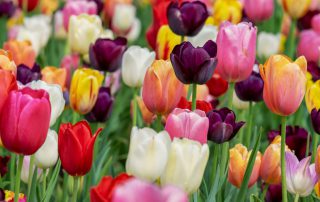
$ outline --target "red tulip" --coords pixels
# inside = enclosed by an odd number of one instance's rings
[[[100,127],[93,136],[89,124],[85,121],[81,121],[73,125],[70,123],[61,124],[59,131],[58,146],[58,150],[62,165],[64,169],[69,175],[76,176],[82,176],[89,172],[91,168],[92,164],[94,144],[97,136],[102,130]]]
[[[35,9],[37,6],[39,2],[39,0],[18,0],[19,7],[23,9],[24,9],[24,5],[26,5],[27,11],[31,11]]]
[[[209,92],[212,96],[217,97],[218,97],[224,94],[228,89],[228,82],[222,78],[219,74],[215,73],[214,73],[212,77],[206,84],[208,86]]]
[[[208,112],[212,110],[213,108],[211,104],[212,103],[209,103],[203,100],[197,100],[196,103],[196,109],[201,110],[207,113]],[[192,102],[188,101],[185,97],[182,96],[177,106],[177,108],[186,109],[192,110],[191,109]]]
[[[45,90],[34,90],[28,87],[26,87],[21,90],[10,92],[4,104],[0,119],[0,125],[1,139],[4,145],[8,150],[19,154],[30,155],[34,154],[42,145],[45,141],[49,127],[51,111],[49,95]]]
[[[11,71],[3,70],[0,69],[0,79],[2,82],[0,86],[0,112],[1,110],[3,105],[9,93],[13,90],[17,90],[17,84],[16,79],[14,75]]]

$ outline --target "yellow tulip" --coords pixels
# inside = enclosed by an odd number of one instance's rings
[[[157,59],[161,59],[165,60],[169,59],[170,54],[175,46],[181,43],[181,37],[177,35],[172,32],[168,25],[163,25],[159,30],[157,35],[156,46],[156,53]]]
[[[85,68],[79,68],[74,72],[71,83],[70,92],[70,104],[72,108],[72,109],[81,114],[85,114],[91,111],[94,106],[97,99],[98,93],[103,80],[103,76],[99,71],[91,69]]]
[[[306,93],[305,96],[305,100],[308,111],[309,111],[310,113],[313,108],[319,109],[320,107],[320,96],[319,98],[320,92],[320,80],[314,82],[311,80],[310,79],[307,83]]]
[[[307,12],[310,6],[311,2],[311,0],[282,0],[282,4],[283,8],[288,15],[293,19],[297,19],[305,15]]]
[[[227,21],[227,20],[235,24],[240,22],[242,17],[242,5],[239,0],[217,0],[214,5],[213,8],[213,21],[215,25],[220,25],[223,21]]]

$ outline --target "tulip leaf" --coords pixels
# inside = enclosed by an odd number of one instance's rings
[[[251,195],[250,196],[250,202],[262,202],[262,200],[257,197],[257,196],[253,194]]]
[[[35,167],[32,177],[32,182],[35,182],[31,184],[30,192],[30,196],[27,196],[29,201],[37,201],[35,200],[36,194],[36,185],[38,184],[37,181],[37,176],[38,172],[37,174],[38,169],[36,168]]]
[[[46,192],[43,199],[40,201],[44,202],[48,202],[50,199],[57,182],[58,178],[61,165],[61,162],[58,158],[58,163],[57,163],[51,178]]]

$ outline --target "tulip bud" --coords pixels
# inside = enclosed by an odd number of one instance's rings
[[[244,3],[244,9],[246,14],[249,18],[255,22],[258,22],[263,21],[268,19],[272,16],[274,8],[274,1],[272,0],[258,0],[260,1],[252,0],[245,0]]]
[[[314,108],[315,109],[312,109],[310,116],[311,116],[311,120],[314,131],[318,134],[320,134],[320,109],[318,110]]]
[[[23,64],[30,67],[35,63],[36,55],[35,51],[34,51],[30,42],[29,41],[25,41],[9,40],[3,44],[3,48],[6,50],[11,52],[13,60],[17,66],[18,65]]]
[[[1,115],[1,110],[4,105],[5,102],[10,92],[18,89],[17,83],[15,77],[15,76],[11,71],[5,70],[0,69],[0,78],[1,82],[0,89],[0,113]]]
[[[49,84],[56,84],[60,85],[61,89],[65,91],[67,78],[67,73],[66,69],[62,68],[58,68],[49,66],[46,67],[41,70],[42,78],[42,80],[48,83]]]
[[[29,174],[30,160],[30,156],[24,156],[23,161],[21,173],[21,179],[23,182],[27,184],[29,180]],[[32,173],[33,174],[35,169],[37,169],[37,179],[39,179],[42,173],[42,169],[36,168],[35,164],[34,166],[33,164]]]
[[[240,22],[242,17],[242,7],[243,7],[240,1],[238,0],[216,0],[213,7],[214,12],[213,13],[213,17],[214,23],[215,25],[219,25],[225,21],[229,21],[233,23],[234,24],[236,24]]]
[[[263,92],[263,81],[259,73],[253,71],[249,77],[247,79],[240,82],[237,82],[235,85],[235,91],[238,97],[243,101],[251,101],[258,102],[262,100]]]
[[[33,81],[40,80],[42,76],[40,70],[41,72],[39,65],[35,63],[31,68],[27,66],[22,64],[17,67],[17,81],[18,81],[24,85]]]
[[[49,129],[46,139],[44,143],[35,154],[35,165],[40,168],[44,169],[49,168],[55,165],[58,159],[58,137],[57,133],[53,130],[51,130]]]
[[[157,134],[153,129],[149,128],[138,129],[137,127],[133,127],[131,132],[129,152],[126,164],[126,170],[128,174],[131,174],[141,179],[146,180],[152,182],[159,178],[163,172],[167,163],[170,147],[170,143],[171,143],[169,134],[165,130]]]
[[[299,42],[297,48],[297,54],[300,56],[305,56],[308,61],[310,61],[318,63],[318,62],[320,58],[320,52],[319,48],[320,44],[320,33],[317,32],[312,29],[307,29],[309,30],[305,30],[300,33]]]
[[[156,58],[165,60],[169,59],[171,53],[175,46],[181,43],[181,37],[172,32],[168,25],[164,25],[160,27],[159,26],[159,31],[157,32],[155,48],[156,54]]]
[[[0,69],[12,71],[14,73],[16,73],[17,68],[16,67],[15,62],[13,60],[11,53],[6,51],[2,49],[0,49]]]
[[[285,12],[293,19],[297,19],[305,15],[308,10],[311,3],[311,0],[294,0],[296,1],[288,0],[281,0],[282,5]]]
[[[257,55],[261,58],[269,58],[271,55],[276,54],[279,52],[280,48],[280,34],[274,34],[265,32],[261,31],[263,32],[259,32],[257,40]]]
[[[209,158],[209,148],[207,144],[202,145],[198,142],[184,138],[182,139],[174,138],[173,142],[172,142],[167,164],[165,169],[161,177],[160,181],[162,186],[167,185],[172,185],[176,186],[180,188],[189,194],[194,193],[199,187],[202,181],[203,176],[205,168]]]

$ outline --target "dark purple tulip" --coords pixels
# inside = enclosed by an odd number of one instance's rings
[[[312,110],[310,116],[311,116],[311,120],[313,128],[316,133],[320,135],[320,110],[318,110],[315,108],[313,109]]]
[[[207,113],[207,116],[209,120],[208,140],[210,140],[214,142],[219,144],[230,140],[236,135],[239,130],[245,123],[246,122],[235,122],[236,120],[236,116],[233,111],[227,108],[223,108],[219,110],[213,110]]]
[[[88,121],[91,122],[105,122],[111,112],[113,103],[113,99],[111,96],[110,89],[106,87],[101,87],[99,90],[99,92],[97,100],[91,112],[85,116]]]
[[[26,84],[32,81],[36,80],[40,80],[42,76],[41,73],[40,67],[39,65],[35,63],[31,70],[27,65],[21,64],[17,67],[17,80],[23,84],[25,85]]]
[[[312,75],[312,79],[314,82],[320,79],[320,68],[317,63],[313,62],[308,62],[307,69],[308,72]]]
[[[170,55],[170,57],[175,73],[177,77],[182,83],[187,84],[193,83],[200,84],[204,84],[211,79],[215,68],[217,63],[216,55],[217,51],[217,44],[209,39],[203,47],[194,48],[190,42],[184,42],[174,47],[173,51]]]
[[[305,158],[305,155],[307,143],[308,134],[307,130],[301,127],[297,126],[287,126],[286,129],[286,144],[289,148],[290,149],[294,151],[299,160]],[[272,142],[274,138],[278,135],[281,135],[280,130],[273,130],[269,132],[268,133],[268,139],[270,143]],[[311,136],[310,138],[310,143],[311,141]]]
[[[118,37],[114,40],[110,39],[104,39],[100,38],[95,41],[95,43],[90,45],[89,53],[91,65],[96,69],[103,71],[113,72],[120,68],[123,54],[126,49],[127,40],[122,37]]]
[[[3,189],[1,187],[0,189],[0,201],[5,201],[5,193]]]
[[[13,1],[9,1],[5,0],[6,1],[0,1],[0,17],[6,16],[4,17],[11,17],[14,13],[16,9],[15,5],[14,5]]]
[[[203,3],[199,1],[189,2],[183,2],[179,8],[179,3],[175,1],[172,1],[168,7],[167,10],[167,15],[168,23],[170,28],[175,34],[183,36],[194,36],[198,34],[204,25],[206,20],[209,16],[206,5]]]
[[[238,81],[235,85],[235,91],[237,95],[239,98],[240,99],[244,101],[251,101],[258,102],[262,100],[263,98],[263,91],[264,83],[259,73],[253,71],[250,76],[246,80],[239,82]]]
[[[5,175],[8,171],[8,163],[11,157],[9,156],[0,156],[0,173],[1,177],[4,177]]]
[[[311,28],[311,24],[312,18],[316,15],[320,13],[320,11],[318,10],[312,10],[314,11],[309,10],[303,17],[299,18],[297,22],[297,26],[300,31],[304,30],[309,29]]]
[[[281,184],[276,184],[278,185],[270,185],[267,192],[266,197],[266,202],[281,202],[282,200],[282,188]]]

